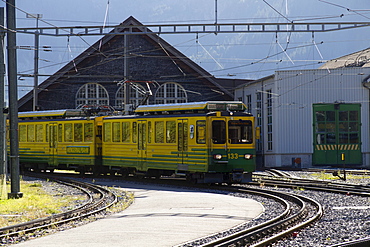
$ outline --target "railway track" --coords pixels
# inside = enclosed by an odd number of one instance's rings
[[[332,193],[339,193],[349,195],[356,195],[366,197],[370,197],[370,186],[365,186],[343,183],[297,178],[284,171],[273,170],[266,173],[270,175],[254,175],[254,181],[247,186],[253,185],[251,188],[237,187],[230,189],[225,189],[231,192],[235,188],[234,192],[254,194],[273,199],[278,203],[284,206],[284,212],[272,219],[263,223],[233,234],[210,241],[204,244],[198,244],[197,246],[209,247],[212,246],[225,246],[229,247],[248,246],[267,246],[276,242],[280,239],[291,236],[300,230],[308,226],[321,218],[323,214],[322,206],[317,202],[309,198],[299,195],[282,192],[253,188],[256,186],[264,186],[279,187],[320,191]],[[368,246],[370,243],[370,238],[365,238],[354,241],[341,243],[333,246]],[[198,240],[200,242],[205,240]]]
[[[277,176],[265,175],[261,175],[253,174],[253,182],[249,183],[250,185],[265,186],[269,186],[291,188],[295,189],[300,188],[304,189],[321,191],[345,194],[350,195],[348,194],[363,196],[370,196],[370,186],[366,186],[346,183],[342,183],[333,181],[327,181],[311,179],[296,178],[294,177],[281,175],[282,173],[274,173],[279,175]]]
[[[284,209],[282,213],[274,218],[265,222],[227,236],[215,239],[211,236],[207,239],[204,238],[179,245],[180,246],[192,246],[192,243],[196,243],[195,246],[212,247],[228,246],[232,247],[237,246],[265,246],[270,244],[285,236],[289,235],[302,228],[306,227],[322,217],[323,211],[321,205],[315,201],[309,198],[303,196],[299,196],[284,192],[272,191],[262,189],[237,187],[221,187],[216,189],[218,189],[234,193],[243,193],[252,194],[270,199],[283,206]],[[195,242],[205,242],[207,243],[200,244]]]
[[[58,226],[72,221],[79,220],[104,211],[113,205],[118,201],[117,195],[111,191],[100,186],[92,184],[64,178],[47,176],[49,177],[33,173],[31,176],[50,180],[70,186],[74,187],[82,191],[89,198],[84,204],[71,210],[61,213],[52,215],[48,217],[38,219],[27,222],[6,227],[0,228],[0,238],[3,242],[12,237],[37,231],[38,230]]]
[[[222,190],[232,193],[244,193],[257,195],[263,197],[269,198],[279,204],[284,208],[283,212],[279,215],[262,223],[249,228],[231,234],[227,234],[223,237],[218,233],[211,236],[179,245],[180,246],[202,246],[206,247],[213,246],[226,246],[230,247],[241,246],[267,246],[283,238],[293,236],[300,230],[315,222],[321,218],[323,214],[322,206],[317,202],[309,198],[303,196],[285,192],[267,190],[267,189],[256,188],[256,186],[266,186],[295,188],[303,188],[309,190],[319,190],[328,192],[366,196],[370,196],[370,187],[333,182],[321,181],[310,179],[301,179],[288,175],[284,172],[277,172],[272,171],[267,175],[254,175],[254,182],[246,187],[238,186],[212,186],[213,189]],[[172,182],[166,180],[147,180],[151,183],[161,183],[178,185],[177,180]],[[361,244],[366,240],[368,244],[370,239],[364,239]],[[338,246],[354,246],[352,245],[343,245],[335,245]],[[25,230],[19,229],[20,234]],[[191,243],[199,241],[194,245]],[[50,223],[51,225],[60,223]],[[181,183],[182,187],[185,184]],[[199,187],[195,184],[194,187]],[[205,189],[205,186],[200,187]]]
[[[365,197],[370,197],[370,185],[360,185],[340,182],[326,181],[311,179],[306,179],[293,177],[288,173],[283,171],[275,170],[270,170],[266,173],[270,175],[254,175],[254,180],[251,184],[257,185],[291,188],[295,189],[299,188],[307,190],[311,190],[327,192],[332,193],[337,193],[349,195],[355,195]],[[341,243],[333,245],[330,247],[346,246],[357,247],[370,246],[370,238],[363,238],[361,239],[355,240]],[[349,174],[358,175],[369,175],[369,171],[350,171]],[[329,170],[315,169],[314,172],[333,173],[333,170]]]

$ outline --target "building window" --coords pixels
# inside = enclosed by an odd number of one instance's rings
[[[268,134],[267,142],[267,150],[272,151],[273,147],[273,138],[272,131],[273,127],[272,108],[272,91],[270,90],[265,91],[267,92],[267,136]]]
[[[252,111],[252,99],[251,95],[246,95],[246,104],[247,110],[250,114]]]
[[[262,129],[262,94],[261,92],[257,92],[256,95],[256,127],[259,127],[261,131]],[[257,138],[256,148],[258,151],[262,151],[263,148],[262,143],[262,138],[258,139]],[[263,131],[259,132],[262,133],[262,132]]]
[[[155,103],[158,104],[179,103],[186,103],[187,101],[187,95],[185,89],[180,85],[176,83],[166,83],[162,85],[161,85],[156,92],[155,97]]]
[[[127,89],[129,90],[129,98],[128,103],[133,105],[134,109],[141,104],[144,97],[146,93],[146,89],[141,85],[137,83],[131,83],[127,85]],[[124,85],[120,85],[122,86],[117,90],[116,95],[116,97],[115,108],[119,109],[123,109],[125,107],[123,107],[125,100],[125,89]],[[148,104],[148,103],[149,102],[145,103]]]
[[[109,98],[108,93],[104,87],[99,84],[95,83],[88,83],[84,85],[78,90],[78,91],[76,95],[76,105],[77,107],[83,105],[109,105]]]

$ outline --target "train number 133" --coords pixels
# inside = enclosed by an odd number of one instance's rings
[[[239,158],[239,154],[237,153],[228,153],[228,159],[238,159]]]

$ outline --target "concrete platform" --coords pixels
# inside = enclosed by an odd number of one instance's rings
[[[203,192],[196,192],[184,189],[176,189],[159,186],[155,187],[146,185],[121,182],[106,182],[105,185],[118,187],[135,193],[135,201],[129,208],[124,211],[77,228],[68,230],[18,244],[15,246],[36,247],[48,247],[52,246],[65,247],[88,247],[143,246],[147,247],[151,246],[158,247],[172,246],[225,230],[244,223],[260,215],[264,210],[263,206],[254,200]]]

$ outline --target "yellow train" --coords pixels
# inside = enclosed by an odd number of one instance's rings
[[[251,174],[255,169],[255,140],[254,117],[245,112],[246,108],[242,102],[196,102],[192,103],[139,106],[132,115],[116,115],[88,116],[81,110],[64,110],[29,112],[19,112],[19,148],[21,168],[34,171],[61,169],[73,170],[81,173],[90,172],[98,174],[120,174],[124,176],[131,175],[155,177],[175,175],[182,175],[194,182],[202,183],[241,182],[247,182],[251,180]]]

